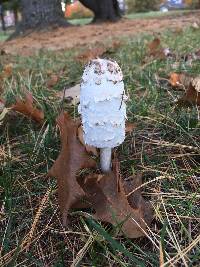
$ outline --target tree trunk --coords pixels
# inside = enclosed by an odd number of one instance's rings
[[[121,16],[118,1],[116,0],[80,0],[81,3],[88,8],[94,12],[94,20],[92,21],[97,22],[110,21],[114,22],[118,20]]]
[[[39,29],[54,25],[60,26],[64,26],[68,25],[68,24],[64,17],[61,6],[61,1],[59,0],[21,0],[21,7],[22,21],[19,26],[19,30],[23,32],[30,29]]]
[[[0,18],[3,32],[4,31],[6,31],[6,29],[4,17],[3,7],[1,3],[0,6]]]

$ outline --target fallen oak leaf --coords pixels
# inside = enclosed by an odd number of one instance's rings
[[[77,137],[77,131],[80,124],[72,120],[72,118],[66,113],[61,113],[57,119],[57,123],[59,127],[60,131],[61,145],[61,151],[57,159],[49,172],[49,176],[56,177],[58,185],[58,197],[60,209],[62,214],[62,220],[65,227],[67,224],[67,218],[69,209],[80,199],[85,196],[85,193],[81,187],[78,183],[76,177],[77,172],[84,168],[92,168],[96,167],[96,162],[90,158],[86,151],[84,146],[80,143]]]
[[[142,183],[142,174],[138,173],[134,175],[123,181],[123,184],[126,196],[130,205],[133,209],[137,209],[141,210],[142,213],[145,221],[148,224],[146,225],[150,225],[151,222],[153,217],[153,209],[151,203],[147,201],[143,198],[141,193],[142,193],[141,187]]]
[[[132,131],[136,128],[136,124],[134,123],[133,123],[127,121],[125,127],[125,132],[128,133],[134,132]]]
[[[25,96],[25,100],[22,100],[18,98],[17,97],[16,102],[15,104],[11,106],[12,110],[13,110],[22,114],[26,116],[39,123],[42,123],[44,119],[44,114],[42,110],[40,110],[33,105],[33,97],[31,93],[29,91]]]
[[[164,48],[161,46],[161,42],[159,38],[156,38],[148,44],[148,55],[157,59],[164,59],[168,57],[172,57],[174,58],[175,56],[170,50],[169,48]]]
[[[154,38],[153,41],[151,41],[148,45],[149,53],[151,54],[156,52],[154,51],[156,51],[160,48],[161,44],[161,42],[159,38]]]
[[[127,198],[126,194],[128,194],[141,185],[142,181],[142,175],[137,175],[136,177],[132,177],[131,183],[127,181],[122,182],[122,178],[120,174],[120,164],[118,160],[114,154],[113,167],[113,171],[104,175],[95,174],[87,176],[83,185],[82,186],[86,192],[91,205],[95,210],[94,218],[115,225],[121,226],[120,231],[126,234],[130,238],[137,238],[145,235],[146,225],[150,225],[153,217],[153,211],[152,207],[150,203],[145,201],[141,195],[141,188],[135,191]]]
[[[120,41],[113,41],[110,45],[109,43],[106,47],[104,44],[100,43],[97,47],[90,49],[87,50],[76,57],[76,60],[83,63],[87,62],[95,58],[100,57],[107,53],[112,53],[116,51],[122,44],[122,42]]]
[[[4,78],[8,78],[12,76],[13,68],[13,64],[10,63],[10,64],[5,65],[1,74],[1,76],[4,80]]]
[[[170,74],[169,81],[170,85],[174,88],[181,90],[183,90],[188,87],[190,83],[193,78],[192,76],[191,76],[186,73],[176,73],[174,72]]]
[[[106,52],[106,48],[102,46],[103,47],[98,47],[90,49],[82,53],[76,57],[76,60],[79,62],[83,62],[81,63],[87,62],[95,58],[100,57]]]
[[[117,178],[114,172],[109,173],[104,175],[90,175],[86,177],[85,182],[83,186],[84,191],[87,193],[89,199],[92,204],[90,205],[95,209],[94,219],[110,223],[116,226],[120,226],[120,232],[125,234],[130,238],[137,238],[145,236],[146,227],[146,223],[144,217],[147,217],[147,213],[149,212],[149,206],[142,207],[143,203],[139,199],[140,204],[132,208],[127,199],[122,182],[121,180],[117,181]],[[149,216],[148,222],[152,220],[151,214]]]
[[[178,105],[195,105],[200,106],[200,77],[195,77],[197,78],[193,78],[190,83],[188,88],[187,89],[185,93],[177,102]]]

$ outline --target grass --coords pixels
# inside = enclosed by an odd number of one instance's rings
[[[69,22],[74,25],[82,25],[89,24],[92,20],[92,18],[82,18],[78,19],[70,19]]]
[[[176,10],[167,12],[155,11],[144,12],[134,13],[127,14],[126,17],[130,19],[138,19],[142,18],[146,19],[151,18],[162,17],[177,16],[185,14],[192,12],[196,12],[193,10],[189,10],[185,9],[187,10]]]
[[[72,266],[160,266],[160,255],[163,255],[164,266],[199,266],[200,250],[200,176],[200,157],[199,153],[200,131],[197,107],[175,109],[174,100],[182,93],[172,90],[166,82],[159,83],[157,77],[167,78],[170,71],[181,70],[186,71],[191,74],[198,75],[200,71],[200,65],[198,60],[191,65],[182,62],[174,69],[174,60],[151,60],[149,64],[143,65],[146,54],[146,45],[153,37],[149,35],[141,35],[136,38],[126,39],[120,49],[110,56],[119,62],[123,70],[126,89],[130,96],[128,104],[128,120],[138,123],[135,132],[127,136],[126,140],[117,151],[120,156],[121,172],[125,179],[137,171],[143,173],[143,195],[150,200],[154,208],[155,217],[147,237],[131,241],[128,237],[117,237],[104,225],[85,218],[80,212],[70,213],[70,226],[67,230],[63,229],[57,201],[56,181],[45,176],[59,153],[60,147],[58,130],[55,126],[55,118],[60,112],[62,105],[61,101],[55,97],[55,92],[63,90],[63,86],[70,86],[79,82],[81,77],[84,66],[73,59],[80,52],[76,49],[57,52],[39,51],[37,55],[30,57],[2,55],[0,68],[9,63],[14,65],[12,77],[5,79],[3,85],[4,92],[2,96],[8,104],[14,102],[15,97],[23,94],[24,87],[31,91],[38,106],[44,110],[46,122],[42,127],[22,116],[10,113],[4,120],[0,136],[1,145],[0,150],[0,191],[1,197],[0,228],[0,260],[1,266],[53,266],[57,267]],[[188,29],[181,33],[166,32],[161,34],[162,43],[180,55],[199,49],[200,31]],[[49,73],[62,73],[60,79],[53,89],[48,89],[47,82]],[[65,107],[74,117],[77,113],[77,108]]]
[[[0,42],[4,41],[10,36],[10,32],[6,32],[0,31]]]
[[[166,13],[166,12],[155,11],[145,12],[136,13],[132,13],[125,15],[125,18],[132,19],[147,19],[163,17],[178,16],[180,16],[187,13],[194,12],[196,11],[192,10],[176,10],[174,11],[170,11]],[[72,24],[77,25],[84,25],[90,23],[92,20],[92,18],[80,18],[78,19],[71,19],[68,21]]]

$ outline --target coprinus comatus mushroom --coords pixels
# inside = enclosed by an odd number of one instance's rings
[[[125,136],[126,103],[125,105],[126,96],[124,88],[123,77],[122,72],[119,66],[115,61],[104,59],[93,59],[86,67],[82,77],[79,111],[80,115],[81,113],[84,135],[84,140],[86,144],[99,148],[100,148],[100,164],[103,172],[109,172],[111,167],[111,157],[112,149],[124,142]]]

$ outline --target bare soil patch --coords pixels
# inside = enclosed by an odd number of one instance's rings
[[[93,25],[75,26],[67,28],[63,28],[55,29],[51,31],[43,32],[34,32],[25,37],[21,37],[11,41],[2,43],[0,46],[0,49],[5,49],[9,53],[13,54],[28,55],[33,54],[41,49],[55,50],[68,49],[79,46],[84,46],[93,45],[98,42],[105,42],[111,39],[117,39],[123,37],[133,36],[137,34],[142,32],[153,33],[157,33],[164,30],[169,29],[177,29],[184,28],[191,25],[195,22],[199,22],[200,12],[196,12],[176,17],[168,17],[152,19],[124,19],[117,23],[106,23],[98,25]]]

